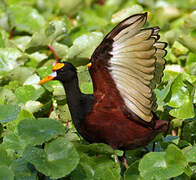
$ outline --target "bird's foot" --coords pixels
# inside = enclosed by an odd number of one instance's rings
[[[122,163],[127,170],[129,166],[128,166],[127,162],[126,157],[122,157]]]
[[[118,156],[116,155],[114,155],[114,159],[115,163],[118,163],[119,161]]]

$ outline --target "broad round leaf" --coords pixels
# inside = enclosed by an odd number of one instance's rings
[[[140,176],[138,168],[139,164],[139,161],[135,161],[135,162],[131,164],[127,170],[125,172],[124,176],[125,176],[124,180],[132,180],[130,179],[136,180],[140,180],[144,179]]]
[[[14,4],[9,6],[9,14],[10,20],[12,27],[17,27],[15,28],[19,31],[24,31],[30,33],[31,33],[35,32],[44,27],[45,23],[45,21],[43,17],[39,14],[37,10],[31,7],[27,6],[18,5]]]
[[[26,103],[28,101],[33,100],[37,100],[44,92],[44,90],[41,86],[39,89],[35,89],[33,86],[29,85],[25,85],[25,86],[20,87],[16,89],[16,92],[15,92],[18,103]]]
[[[8,166],[0,166],[0,179],[3,180],[14,180],[14,174],[12,170],[10,170]]]
[[[185,148],[185,150],[184,154],[188,161],[189,162],[191,162],[196,163],[196,145],[194,145],[194,146],[190,148],[190,147]]]
[[[172,144],[170,145],[169,145],[166,152],[151,152],[145,155],[141,160],[139,164],[139,169],[142,177],[147,180],[152,180],[156,179],[163,180],[173,177],[175,177],[183,173],[185,168],[188,164],[188,163],[185,157],[181,151],[181,150],[176,147],[176,146]]]
[[[174,81],[171,87],[171,98],[169,102],[168,101],[168,105],[175,108],[170,111],[170,115],[171,115],[180,119],[186,119],[194,117],[194,111],[192,101],[193,103],[193,95],[194,89],[192,85],[188,82],[184,82],[182,73],[181,75],[180,73]]]
[[[74,40],[73,44],[69,50],[68,54],[68,58],[73,58],[77,57],[82,58],[88,58],[90,57],[97,46],[101,41],[103,38],[103,34],[100,32],[90,32],[92,33],[85,34],[81,36]]]
[[[1,145],[0,148],[0,166],[5,166],[3,165],[9,166],[11,162],[11,160],[7,153],[6,149],[4,149]]]
[[[6,105],[0,105],[0,123],[4,123],[12,121],[17,119],[18,113],[19,115],[20,110],[19,106],[15,105],[8,104]]]
[[[25,147],[25,144],[24,140],[19,137],[19,136],[12,132],[9,133],[8,133],[4,136],[3,140],[3,144],[2,144],[5,148],[10,150],[10,149],[19,154],[20,156],[23,152]]]
[[[33,168],[30,169],[28,165],[28,162],[22,158],[21,158],[14,160],[11,165],[11,168],[14,173],[16,180],[24,179],[29,180],[37,180],[37,173],[35,169]]]
[[[36,147],[28,146],[25,150],[23,156],[27,161],[33,164],[38,171],[54,179],[63,177],[65,176],[75,169],[79,162],[79,156],[76,150],[72,144],[64,138],[60,137],[55,140],[49,143],[45,146],[44,150]]]
[[[61,123],[55,120],[46,118],[42,118],[38,119],[27,119],[21,120],[19,124],[18,125],[18,132],[22,139],[26,141],[26,143],[34,145],[39,145],[59,135],[64,135],[65,132],[64,127]]]
[[[22,55],[20,51],[15,48],[1,48],[0,51],[0,73],[1,71],[0,75],[3,72],[7,72],[13,69],[18,66],[17,61],[16,63],[17,58],[18,58]]]

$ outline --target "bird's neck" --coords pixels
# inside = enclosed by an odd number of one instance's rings
[[[82,94],[79,87],[78,80],[77,78],[76,78],[71,81],[67,83],[63,83],[63,85],[65,90],[67,101],[68,106],[71,114],[72,120],[77,130],[80,126],[81,119],[84,117],[81,117],[82,112],[81,111],[82,108],[81,105]]]

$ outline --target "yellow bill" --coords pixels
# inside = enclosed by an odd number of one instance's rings
[[[52,73],[41,80],[40,79],[39,85],[41,85],[49,81],[53,80],[56,76],[57,75],[56,72],[54,72]]]

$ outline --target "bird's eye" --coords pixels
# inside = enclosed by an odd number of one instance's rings
[[[60,69],[61,72],[63,72],[63,69]]]

